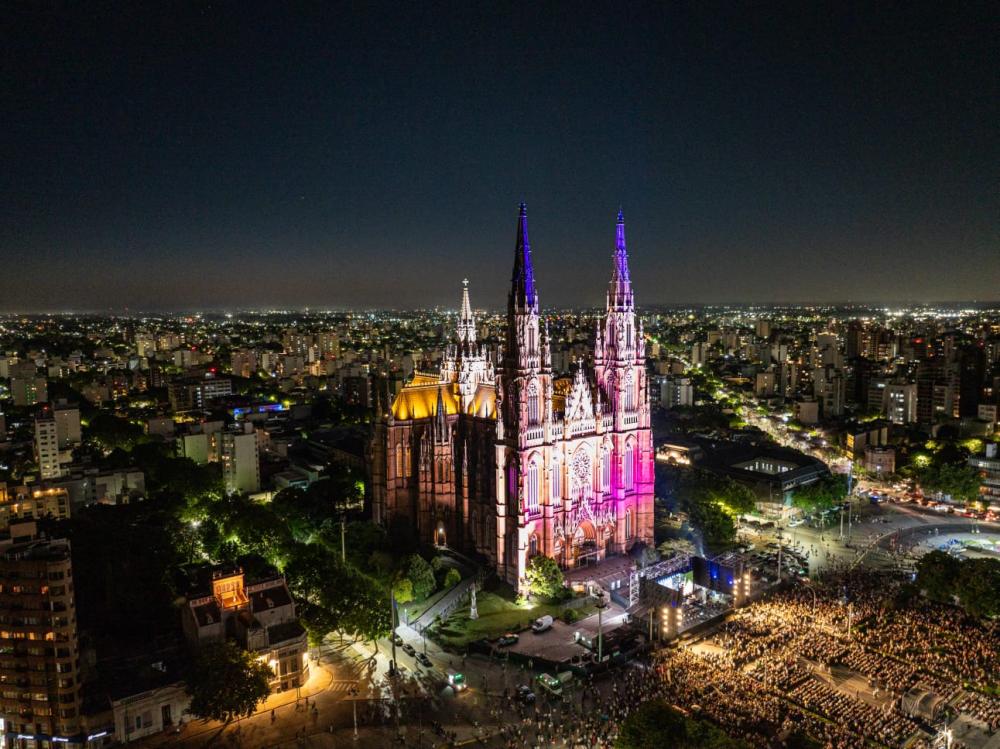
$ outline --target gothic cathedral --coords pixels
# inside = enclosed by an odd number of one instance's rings
[[[592,368],[580,363],[571,377],[553,377],[548,328],[539,311],[525,209],[521,204],[504,342],[495,363],[479,343],[466,284],[454,342],[447,349],[440,375],[415,374],[376,422],[372,447],[374,516],[383,525],[400,518],[415,525],[422,539],[486,558],[502,578],[521,589],[527,560],[538,553],[553,557],[564,569],[625,553],[638,543],[652,544],[654,461],[642,325],[636,318],[628,267],[623,216],[619,212],[606,311],[595,332]]]

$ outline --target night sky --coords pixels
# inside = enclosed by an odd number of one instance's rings
[[[540,297],[544,306],[601,304],[610,272],[616,211],[624,208],[637,302],[991,300],[1000,298],[1000,97],[996,3],[879,4],[877,10],[802,2],[785,5],[700,2],[588,5],[458,3],[322,4],[291,14],[284,3],[161,3],[80,10],[86,3],[15,3],[5,7],[0,40],[0,309],[14,310],[456,306],[466,275],[476,306],[501,307],[509,282],[518,202],[526,200]]]

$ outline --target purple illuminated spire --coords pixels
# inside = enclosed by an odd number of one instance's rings
[[[632,294],[629,274],[625,235],[625,228],[623,214],[619,208],[616,229],[616,244],[613,262],[613,268],[611,280],[609,286],[609,305],[616,307],[632,306]]]
[[[534,308],[536,304],[536,297],[530,247],[527,224],[526,205],[522,201],[520,205],[515,254],[510,301],[511,307],[522,311],[527,309]]]

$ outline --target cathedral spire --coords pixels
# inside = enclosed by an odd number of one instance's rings
[[[609,287],[608,307],[624,308],[632,308],[632,292],[629,274],[628,259],[626,247],[624,218],[620,208],[617,216],[615,249],[612,275]]]
[[[515,254],[509,305],[512,309],[523,312],[536,307],[536,294],[534,284],[530,245],[528,235],[526,205],[523,201],[520,205],[516,242]]]
[[[468,289],[468,279],[463,279],[463,289],[461,306],[457,326],[457,331],[459,344],[473,345],[476,341],[476,326],[475,319],[472,313]]]

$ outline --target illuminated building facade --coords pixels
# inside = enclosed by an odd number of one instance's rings
[[[495,364],[476,340],[476,323],[465,286],[454,345],[449,346],[439,375],[417,374],[396,396],[377,423],[372,447],[374,512],[376,520],[387,525],[400,518],[415,525],[422,539],[485,557],[508,582],[522,587],[527,560],[538,553],[551,557],[567,568],[627,551],[637,543],[653,543],[653,454],[643,332],[635,314],[622,217],[619,213],[606,311],[595,332],[592,367],[580,362],[571,376],[557,377],[553,374],[548,328],[539,311],[525,208],[521,205],[503,349]]]
[[[63,519],[70,517],[70,502],[68,489],[61,487],[8,486],[0,481],[0,530],[5,529],[12,523],[22,520],[38,519],[48,517]]]
[[[32,521],[11,526],[11,539],[0,544],[0,697],[0,718],[4,723],[5,747],[83,746],[85,738],[81,733],[81,698],[78,674],[79,663],[70,546],[69,541],[40,538]]]
[[[304,686],[309,674],[308,644],[306,633],[296,616],[295,605],[283,577],[277,573],[256,581],[247,581],[241,567],[221,565],[204,569],[199,589],[187,598],[187,604],[183,609],[182,624],[186,638],[193,644],[222,641],[228,638],[235,638],[244,649],[269,666],[272,672],[271,685],[273,691],[282,691]]]

